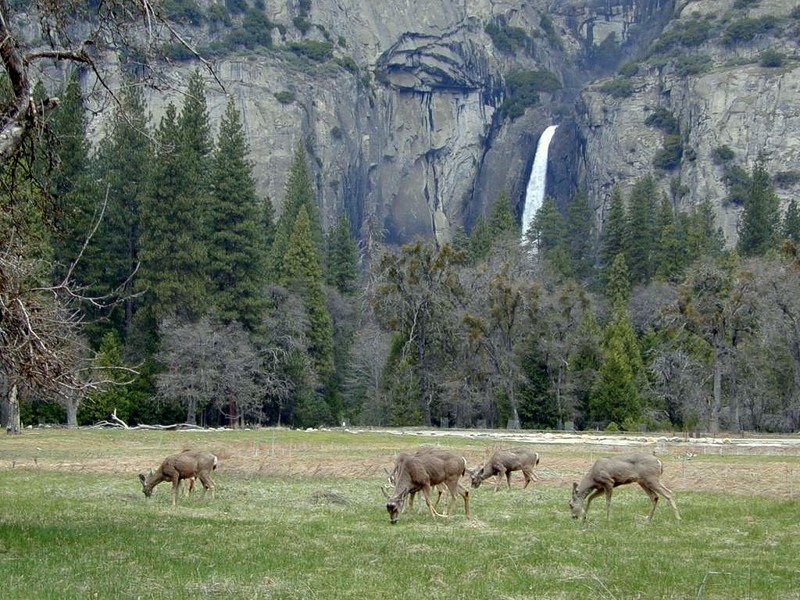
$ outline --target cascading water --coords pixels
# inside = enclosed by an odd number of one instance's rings
[[[527,187],[522,219],[522,243],[526,243],[526,234],[543,202],[545,193],[549,146],[558,125],[551,125],[545,129],[539,139],[531,173]]]

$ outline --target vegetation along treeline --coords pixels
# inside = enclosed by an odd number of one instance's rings
[[[521,246],[518,221],[507,193],[500,190],[491,213],[443,247],[420,240],[401,249],[359,246],[346,217],[323,231],[305,146],[296,150],[278,217],[270,199],[256,196],[240,115],[232,101],[218,125],[209,121],[202,75],[194,74],[181,106],[169,105],[158,123],[151,123],[141,92],[128,85],[101,141],[91,146],[77,76],[71,78],[51,119],[49,135],[37,139],[57,155],[57,160],[19,159],[26,177],[5,168],[2,197],[2,252],[29,258],[4,271],[51,322],[70,325],[50,333],[72,385],[54,389],[46,384],[55,371],[9,352],[2,362],[6,419],[12,427],[44,421],[86,425],[115,415],[129,424],[184,421],[206,425],[283,424],[300,427],[339,424],[628,429],[661,428],[786,431],[800,428],[800,216],[793,200],[784,212],[761,161],[740,176],[737,199],[744,207],[737,248],[726,249],[709,201],[679,214],[668,197],[657,193],[655,175],[641,179],[627,198],[615,189],[603,231],[597,233],[590,199],[580,193],[563,209],[547,198]],[[71,294],[53,294],[68,281]]]

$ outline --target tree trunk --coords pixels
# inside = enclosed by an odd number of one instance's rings
[[[722,376],[722,354],[719,349],[715,349],[713,381],[713,393],[709,419],[709,432],[713,434],[719,433],[720,427],[721,398]]]
[[[6,422],[7,433],[14,434],[19,434],[21,431],[20,412],[18,394],[18,387],[16,383],[12,383],[9,390],[7,400],[7,424]]]
[[[77,413],[79,402],[78,398],[70,395],[66,399],[64,403],[67,419],[67,428],[78,428]]]
[[[197,403],[195,399],[192,398],[188,400],[187,407],[187,412],[186,423],[192,425],[196,425],[197,421]]]

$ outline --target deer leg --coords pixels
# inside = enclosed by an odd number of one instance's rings
[[[510,491],[511,487],[511,477],[512,471],[508,470],[506,472],[507,487]]]
[[[458,490],[464,499],[465,507],[465,512],[467,519],[471,518],[470,512],[469,501],[469,490],[459,484],[458,486],[459,490]]]
[[[641,488],[645,491],[650,498],[651,502],[651,509],[648,515],[648,522],[652,521],[652,518],[657,507],[658,501],[658,494],[651,488],[640,482],[639,484]]]
[[[423,494],[431,514],[434,518],[437,516],[444,516],[437,512],[431,501],[430,492],[430,486],[426,486],[422,488]]]
[[[681,517],[677,506],[672,495],[671,491],[662,484],[658,484],[660,485],[654,486],[655,491],[665,498],[670,504],[673,510],[677,520],[681,521]]]
[[[173,506],[177,505],[178,494],[179,492],[180,478],[177,473],[173,476],[172,480],[173,502]]]
[[[201,472],[197,474],[199,478],[204,487],[204,497],[206,492],[210,490],[211,494],[211,499],[214,500],[214,491],[215,485],[213,481],[208,474],[209,473]]]
[[[435,503],[434,504],[434,508],[438,508],[438,505],[444,492],[441,487],[441,485],[437,485],[436,487],[437,495],[437,499]]]
[[[583,518],[585,519],[587,515],[589,507],[593,499],[601,494],[605,493],[604,487],[599,489],[595,489],[586,499],[585,504],[583,511]]]
[[[532,479],[532,474],[528,468],[523,468],[522,471],[525,481],[523,488],[524,490],[528,486]]]
[[[606,487],[604,491],[606,498],[607,520],[611,519],[610,518],[610,510],[612,495],[613,487],[608,486],[610,487]]]

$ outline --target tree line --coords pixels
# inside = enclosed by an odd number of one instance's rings
[[[581,192],[563,207],[547,197],[522,245],[518,220],[507,192],[500,190],[491,212],[443,246],[420,240],[394,250],[373,239],[357,244],[358,227],[343,217],[324,230],[305,145],[296,149],[278,216],[270,199],[257,196],[240,114],[231,100],[218,125],[210,123],[202,76],[192,74],[180,107],[170,103],[158,123],[151,123],[140,88],[129,81],[101,139],[94,147],[87,138],[87,120],[77,72],[63,91],[61,106],[36,144],[47,146],[18,161],[26,176],[4,168],[2,245],[31,260],[19,280],[45,311],[59,311],[62,332],[52,334],[71,384],[55,388],[22,357],[1,362],[7,406],[11,387],[21,390],[21,422],[64,421],[71,425],[95,423],[112,415],[131,424],[186,421],[206,425],[283,424],[300,427],[339,424],[538,428],[796,430],[800,422],[800,302],[797,252],[800,222],[794,200],[784,213],[761,159],[747,180],[737,248],[727,248],[709,201],[680,213],[652,175],[639,180],[627,197],[615,188],[599,230],[590,199]],[[52,294],[66,281],[71,294]]]

